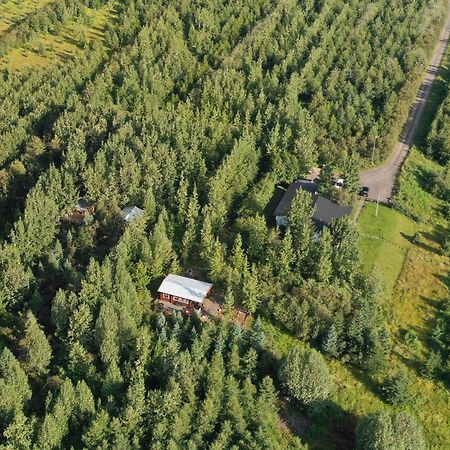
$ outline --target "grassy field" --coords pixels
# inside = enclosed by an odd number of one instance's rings
[[[101,38],[106,25],[114,16],[114,9],[110,6],[106,6],[97,10],[87,9],[87,12],[90,17],[90,24],[88,25],[74,21],[62,27],[60,35],[44,34],[40,35],[23,45],[11,50],[2,58],[0,58],[0,69],[17,70],[27,67],[38,67],[47,66],[63,62],[81,52],[83,44]],[[45,4],[47,3],[35,1],[23,3],[34,3],[37,9],[39,3]],[[23,14],[22,8],[20,11]]]
[[[441,226],[446,223],[446,219],[441,212],[444,202],[436,197],[430,192],[428,180],[433,173],[438,173],[443,169],[440,165],[424,156],[421,152],[413,148],[403,169],[401,177],[401,182],[398,191],[396,195],[396,199],[407,214],[417,217],[421,223],[422,228],[426,228],[427,223],[437,224]]]
[[[380,205],[377,212],[375,203],[366,202],[363,210],[359,218],[358,227],[361,234],[360,248],[366,268],[369,272],[374,266],[379,269],[383,277],[385,284],[385,292],[386,296],[390,296],[400,273],[402,269],[405,258],[411,246],[410,239],[414,234],[416,229],[415,223],[402,214],[386,206]]]
[[[13,25],[21,20],[31,13],[44,7],[53,0],[10,0],[1,5],[0,12],[0,36]]]

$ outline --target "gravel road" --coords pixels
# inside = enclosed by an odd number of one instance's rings
[[[449,15],[433,54],[431,62],[427,69],[424,80],[421,86],[399,140],[394,152],[390,157],[388,161],[381,166],[361,172],[360,179],[362,186],[369,186],[369,199],[376,200],[379,198],[380,202],[388,202],[392,196],[396,178],[412,146],[418,126],[422,118],[425,106],[440,67],[450,36],[450,15]]]

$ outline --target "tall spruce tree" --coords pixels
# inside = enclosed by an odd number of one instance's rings
[[[31,311],[29,311],[26,316],[25,329],[25,334],[23,344],[25,348],[26,356],[26,364],[30,372],[38,376],[44,375],[48,372],[48,368],[52,357],[52,349],[43,331]]]

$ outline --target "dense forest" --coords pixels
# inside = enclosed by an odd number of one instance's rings
[[[85,44],[82,55],[55,67],[0,72],[0,442],[3,449],[109,448],[196,449],[301,449],[307,446],[279,425],[280,392],[309,417],[319,417],[335,387],[325,359],[337,359],[370,374],[382,372],[392,349],[380,302],[382,283],[376,269],[367,275],[359,255],[357,231],[348,217],[335,221],[315,243],[310,198],[300,190],[293,203],[286,230],[278,230],[268,212],[276,188],[306,174],[312,166],[324,166],[324,188],[338,169],[348,181],[339,200],[352,203],[358,191],[358,168],[385,156],[399,131],[444,18],[447,4],[441,0],[331,0],[254,0],[220,1],[125,0],[113,3],[115,15],[101,39]],[[252,325],[243,330],[225,321],[205,325],[196,318],[170,317],[152,311],[157,287],[169,272],[183,274],[193,266],[223,294],[226,314],[236,305],[252,315]],[[415,418],[402,411],[369,415],[355,424],[350,445],[362,450],[427,448]],[[14,23],[0,36],[0,57],[42,32],[52,33],[73,17],[88,21],[85,8],[99,8],[108,2],[97,0],[58,0]],[[267,320],[317,349],[289,352],[281,362],[273,355],[261,323]],[[448,167],[448,136],[439,120],[448,125],[448,101],[439,113],[430,140],[430,152]],[[95,214],[76,227],[60,220],[63,214],[71,211],[81,197],[95,205]],[[146,216],[127,227],[120,221],[120,209],[131,204],[143,208]],[[385,401],[401,405],[398,378],[385,383]]]

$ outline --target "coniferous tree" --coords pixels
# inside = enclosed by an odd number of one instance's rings
[[[3,436],[5,440],[6,448],[17,449],[31,449],[33,445],[33,436],[36,425],[36,420],[33,418],[28,418],[23,412],[19,411],[15,414],[13,421],[7,426],[3,432]]]
[[[335,324],[332,324],[329,329],[322,344],[322,350],[327,354],[333,357],[337,357],[339,354],[339,335],[336,328]]]
[[[408,375],[403,371],[401,371],[385,379],[382,385],[381,390],[382,394],[386,401],[394,405],[401,406],[408,405],[412,399],[410,391],[410,381]]]
[[[317,281],[325,283],[329,282],[333,272],[332,259],[333,252],[332,243],[332,237],[330,232],[328,228],[325,228],[321,234],[319,243],[318,243],[314,259],[315,259],[315,263],[313,269],[313,274]]]
[[[167,232],[164,215],[161,213],[152,233],[151,239],[152,255],[152,261],[151,272],[152,280],[163,276],[167,269],[170,268],[175,259],[175,256],[172,244]]]
[[[186,262],[193,252],[197,250],[198,246],[197,237],[198,239],[198,226],[199,206],[197,196],[197,190],[195,185],[192,194],[189,200],[187,212],[187,222],[185,230],[183,235],[182,242],[182,252],[183,260]]]
[[[313,210],[311,206],[311,198],[310,194],[300,189],[299,189],[291,205],[291,207],[287,217],[288,228],[292,236],[293,247],[296,255],[296,267],[301,270],[302,266],[302,262],[307,260],[311,244],[312,234],[312,224],[311,219],[313,214]]]
[[[17,360],[6,346],[0,354],[0,407],[1,417],[0,421],[3,424],[22,411],[24,404],[31,399],[32,392],[29,386],[27,376]]]
[[[25,328],[24,345],[26,353],[26,363],[31,373],[41,376],[46,374],[52,357],[52,349],[44,333],[33,314],[29,311],[26,317]]]
[[[284,237],[277,260],[278,269],[280,277],[285,277],[291,273],[292,267],[295,261],[296,255],[293,247],[293,243],[292,234],[290,228],[288,228]]]
[[[32,274],[26,268],[22,262],[19,249],[14,245],[4,245],[0,247],[0,310],[21,302],[22,298],[28,287],[32,278]]]
[[[259,304],[261,295],[258,274],[255,266],[254,265],[250,268],[245,269],[243,273],[242,286],[242,302],[244,306],[249,312],[253,314],[256,310]]]

